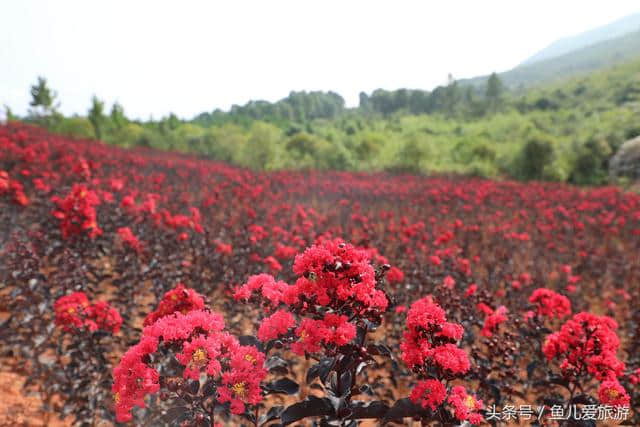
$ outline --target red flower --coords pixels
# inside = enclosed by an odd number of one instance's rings
[[[231,255],[233,251],[232,249],[232,245],[231,244],[227,244],[220,242],[216,242],[216,247],[215,251],[223,255]]]
[[[610,379],[602,382],[599,388],[598,395],[601,404],[623,407],[629,407],[630,403],[630,397],[626,391],[616,379]]]
[[[450,276],[446,276],[443,282],[443,285],[445,288],[452,289],[455,287],[455,280]]]
[[[538,315],[552,317],[562,318],[571,314],[571,304],[568,298],[555,292],[552,290],[544,288],[537,288],[532,294],[529,299],[529,302],[537,306]]]
[[[118,235],[122,241],[130,247],[138,253],[142,248],[141,244],[137,238],[133,233],[129,227],[122,227],[117,230]]]
[[[508,318],[506,314],[508,310],[505,306],[499,306],[493,313],[489,314],[485,320],[481,333],[484,337],[491,337],[500,324],[504,323]]]
[[[482,302],[481,302],[476,305],[477,310],[485,314],[485,315],[489,315],[493,314],[493,309],[486,304]]]
[[[431,353],[432,360],[443,369],[449,371],[454,374],[464,374],[468,372],[470,368],[470,363],[466,352],[453,344],[449,343],[444,345],[435,347]]]
[[[57,210],[53,211],[53,215],[59,220],[63,238],[67,238],[88,230],[91,238],[102,234],[102,230],[98,227],[97,223],[95,207],[100,204],[100,200],[96,193],[81,184],[74,184],[70,193],[64,199],[54,196],[51,200],[59,206]]]
[[[270,269],[272,273],[276,273],[282,270],[282,265],[272,256],[267,256],[263,261],[263,263],[267,265]]]
[[[230,402],[230,411],[234,414],[243,414],[245,411],[245,404],[249,404],[256,405],[262,400],[260,382],[265,375],[256,374],[256,372],[243,370],[239,371],[233,370],[229,372],[225,372],[222,376],[222,384],[225,386],[218,389],[218,402],[223,403]]]
[[[315,298],[319,305],[328,305],[332,303],[337,305],[350,299],[356,300],[363,308],[357,310],[361,312],[369,309],[386,310],[388,302],[384,293],[376,288],[375,272],[370,262],[368,251],[358,249],[337,239],[332,241],[325,241],[320,245],[315,245],[308,248],[301,254],[296,256],[293,267],[294,273],[300,276],[295,286],[305,295],[309,298]]]
[[[54,303],[55,320],[56,326],[62,326],[63,331],[67,332],[71,332],[74,328],[78,329],[84,326],[85,309],[90,305],[86,294],[82,292],[75,292],[69,295],[61,297]]]
[[[326,338],[328,334],[323,321],[305,318],[302,321],[300,325],[295,332],[298,340],[291,345],[291,349],[294,353],[302,356],[306,353],[312,353],[320,351],[322,341]]]
[[[326,343],[332,343],[338,346],[346,345],[356,336],[356,327],[348,321],[348,317],[344,315],[340,315],[329,313],[323,318],[325,330],[326,329],[324,341]]]
[[[443,371],[448,371],[454,374],[465,374],[470,368],[470,363],[467,354],[453,343],[462,338],[464,330],[461,325],[447,322],[445,314],[441,307],[429,296],[414,302],[407,315],[407,329],[404,333],[403,340],[400,346],[404,362],[413,369],[423,369],[429,361]]]
[[[391,284],[396,283],[402,282],[404,279],[404,273],[398,268],[394,266],[392,266],[386,274],[387,281]]]
[[[204,308],[204,298],[194,290],[186,287],[182,284],[178,284],[177,287],[165,293],[156,310],[148,314],[145,319],[143,324],[147,326],[152,324],[162,317],[178,312],[185,314],[194,310],[199,310]]]
[[[446,397],[446,388],[439,380],[430,379],[429,380],[419,381],[413,389],[409,397],[413,403],[418,404],[424,408],[428,407],[434,412],[438,406],[443,403]]]
[[[218,389],[220,403],[231,402],[232,413],[243,413],[245,403],[256,404],[261,400],[260,384],[266,375],[263,365],[266,356],[253,347],[239,345],[235,337],[223,331],[224,323],[221,315],[200,310],[194,310],[184,315],[178,312],[160,318],[153,324],[144,328],[140,342],[128,350],[114,370],[114,383],[112,389],[116,403],[116,419],[121,422],[130,420],[133,406],[145,407],[144,399],[147,394],[156,392],[160,390],[159,374],[152,366],[148,365],[149,356],[157,351],[159,346],[166,343],[170,348],[176,344],[182,344],[182,352],[175,356],[185,368],[183,375],[187,378],[197,379],[204,373],[216,380],[221,373],[221,381],[224,386]]]
[[[220,372],[222,368],[221,364],[218,358],[221,354],[221,342],[217,336],[210,336],[200,335],[188,341],[183,341],[183,351],[176,355],[176,359],[185,367],[184,374],[184,378],[189,378],[195,380],[199,380],[201,371],[204,368],[208,376],[217,376]]]
[[[90,331],[102,330],[107,331],[113,334],[119,332],[122,323],[122,319],[118,311],[106,302],[102,301],[98,301],[86,308],[86,312],[87,320],[85,321]]]
[[[275,339],[287,333],[289,329],[295,326],[295,320],[292,314],[285,310],[279,310],[270,316],[262,320],[258,332],[258,339],[263,342]]]
[[[624,363],[618,360],[616,355],[620,342],[616,332],[617,324],[611,317],[594,315],[590,313],[582,312],[575,315],[564,323],[558,332],[548,335],[543,346],[543,350],[548,359],[558,358],[562,359],[560,366],[563,375],[572,376],[586,372],[601,381],[617,377],[621,375],[624,369]]]
[[[466,390],[461,386],[454,386],[452,389],[447,401],[453,406],[455,415],[456,418],[461,421],[468,421],[474,425],[478,425],[484,421],[482,414],[479,411],[483,409],[483,402],[474,396],[467,394]]]
[[[464,296],[469,297],[475,294],[477,290],[478,286],[474,283],[472,283],[467,289]]]

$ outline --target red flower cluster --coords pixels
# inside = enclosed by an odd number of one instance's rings
[[[118,311],[106,302],[100,301],[90,304],[86,294],[82,292],[75,292],[69,295],[61,297],[54,303],[55,321],[56,325],[61,326],[64,332],[72,332],[78,329],[86,328],[91,332],[102,330],[114,334],[119,331],[122,323],[122,319]]]
[[[398,268],[394,266],[389,269],[389,270],[386,274],[386,278],[387,280],[390,284],[402,282],[404,279],[404,273]]]
[[[216,247],[215,251],[223,255],[231,255],[233,251],[232,246],[231,244],[227,244],[217,241],[216,242]]]
[[[618,378],[623,374],[625,366],[623,361],[618,360],[616,353],[621,343],[615,331],[619,325],[609,316],[598,316],[590,313],[582,312],[575,315],[564,323],[559,331],[549,335],[544,343],[543,350],[549,360],[556,358],[562,359],[560,366],[562,374],[567,378],[576,379],[584,375],[589,375],[601,381],[600,396],[606,395],[610,397],[609,401],[612,402],[622,395],[620,389],[624,390],[618,383]]]
[[[602,404],[623,407],[628,407],[630,403],[630,397],[626,391],[616,379],[610,379],[602,382],[599,388],[598,394],[601,405]]]
[[[483,402],[474,396],[467,394],[466,390],[461,386],[454,386],[447,400],[453,407],[456,418],[461,421],[467,421],[472,424],[475,425],[481,424],[484,420],[482,415],[479,411],[483,409]]]
[[[490,309],[491,311],[485,319],[481,333],[484,337],[491,337],[498,327],[508,319],[507,315],[508,309],[504,306],[500,306],[494,311]]]
[[[407,329],[404,333],[404,339],[400,346],[404,362],[415,371],[422,372],[425,368],[425,363],[432,363],[443,373],[458,375],[465,374],[470,368],[470,363],[467,354],[455,344],[462,336],[464,332],[463,327],[459,324],[447,322],[445,313],[439,305],[433,301],[432,297],[428,296],[413,303],[408,313],[407,320]]]
[[[67,332],[82,328],[84,324],[84,311],[89,305],[88,298],[84,292],[74,292],[74,293],[58,298],[54,304],[55,322],[57,326],[61,326],[64,331]]]
[[[303,319],[300,325],[296,330],[297,341],[292,344],[291,349],[295,354],[302,355],[320,351],[322,345],[331,345],[342,346],[347,344],[356,336],[356,329],[354,325],[348,321],[347,316],[327,313],[322,320],[307,319]]]
[[[141,252],[142,246],[139,240],[133,233],[129,227],[122,227],[117,230],[118,235],[122,241],[124,243],[137,252]]]
[[[144,326],[148,326],[155,323],[159,319],[177,312],[184,314],[194,310],[200,310],[204,308],[204,298],[194,290],[190,288],[186,288],[183,284],[178,284],[175,288],[165,293],[156,310],[148,314],[143,322]]]
[[[294,286],[299,294],[316,303],[323,306],[337,307],[349,303],[354,310],[361,313],[369,310],[378,311],[385,311],[388,305],[388,301],[384,293],[376,287],[375,273],[367,251],[359,249],[338,239],[325,241],[321,244],[306,249],[303,253],[296,256],[293,267],[294,273],[300,276]]]
[[[29,201],[23,190],[23,184],[19,181],[10,179],[9,175],[5,170],[0,170],[0,196],[7,194],[13,195],[13,201],[17,204],[22,206],[26,206],[29,202]]]
[[[378,314],[386,309],[388,302],[384,293],[376,288],[376,274],[369,257],[372,250],[358,249],[339,240],[329,240],[311,247],[294,259],[294,271],[299,277],[294,285],[289,285],[266,274],[252,275],[245,284],[236,288],[234,294],[236,300],[249,300],[253,295],[260,298],[266,303],[265,310],[270,311],[282,304],[286,305],[288,309],[281,309],[262,320],[257,336],[263,342],[278,338],[287,338],[293,352],[300,355],[318,352],[323,348],[329,346],[345,346],[356,336],[356,325],[349,321],[350,316]],[[302,318],[298,324],[292,313],[298,314]],[[309,312],[313,313],[312,318],[305,317]]]
[[[414,404],[419,404],[424,408],[428,407],[433,411],[435,411],[437,407],[443,403],[446,398],[447,391],[446,388],[441,381],[433,379],[429,379],[427,380],[419,381],[413,389],[409,397]]]
[[[246,284],[236,287],[234,294],[235,300],[247,300],[255,293],[260,293],[262,297],[270,303],[272,307],[277,307],[280,303],[291,304],[297,299],[297,293],[295,287],[287,285],[284,281],[276,281],[269,273],[250,276]]]
[[[266,371],[263,367],[265,360],[265,355],[252,346],[241,346],[232,354],[229,364],[230,370],[222,374],[222,383],[224,387],[218,389],[218,400],[222,403],[230,402],[230,409],[232,413],[237,414],[245,413],[245,403],[253,405],[259,404],[262,398],[260,384],[266,375]]]
[[[294,316],[289,312],[285,310],[279,310],[262,321],[258,331],[258,338],[262,343],[271,340],[276,339],[288,333],[290,329],[294,327],[296,323]]]
[[[57,196],[52,197],[52,201],[57,204],[58,209],[53,211],[53,215],[61,221],[60,225],[63,237],[65,238],[88,231],[91,238],[102,234],[102,230],[98,227],[95,207],[100,204],[100,200],[97,194],[82,184],[74,184],[70,193],[63,199]]]
[[[537,306],[537,314],[542,316],[562,318],[571,314],[571,304],[568,298],[552,290],[544,288],[537,288],[532,294],[529,299],[529,302]]]
[[[245,404],[259,404],[261,397],[260,384],[267,373],[263,366],[266,356],[253,347],[240,345],[235,337],[224,331],[224,320],[220,314],[199,310],[193,310],[184,315],[178,312],[160,318],[153,324],[144,328],[140,342],[127,351],[114,371],[114,383],[112,387],[116,404],[116,419],[121,422],[129,421],[132,417],[130,412],[133,406],[145,407],[145,395],[160,391],[160,374],[154,367],[147,364],[148,356],[156,352],[161,344],[180,344],[183,350],[175,357],[185,368],[183,374],[185,378],[199,379],[202,374],[220,382],[224,387],[218,387],[218,399],[220,403],[231,402],[231,412],[237,414],[245,412]]]

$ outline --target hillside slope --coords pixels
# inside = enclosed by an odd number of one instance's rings
[[[640,30],[617,38],[601,42],[551,59],[542,60],[526,65],[521,65],[511,70],[498,74],[505,85],[511,89],[521,89],[559,81],[566,78],[582,75],[635,59],[640,57]],[[460,84],[478,87],[484,87],[489,76],[482,76],[469,79],[459,80]]]
[[[560,39],[523,61],[519,66],[533,64],[533,63],[546,60],[579,50],[604,41],[615,39],[640,30],[640,12],[635,14],[627,16],[608,24],[582,33],[577,35]]]

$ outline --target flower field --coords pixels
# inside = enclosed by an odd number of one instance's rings
[[[47,410],[78,425],[344,425],[556,425],[640,425],[640,196],[613,187],[582,189],[560,184],[500,182],[469,178],[335,172],[255,172],[185,155],[144,149],[127,150],[90,141],[65,139],[35,127],[15,123],[0,127],[0,355],[37,390]]]

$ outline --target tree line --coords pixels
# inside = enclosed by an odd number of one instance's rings
[[[143,146],[191,153],[255,169],[312,168],[347,170],[386,170],[419,173],[459,173],[493,177],[556,180],[582,184],[600,184],[608,181],[607,160],[625,140],[640,133],[635,106],[640,99],[640,86],[634,77],[640,68],[639,61],[580,78],[574,78],[556,85],[515,93],[506,89],[497,74],[493,73],[482,89],[460,84],[450,76],[448,83],[431,91],[406,89],[390,90],[378,89],[369,94],[361,92],[358,108],[346,108],[344,99],[335,92],[293,92],[278,102],[253,101],[225,112],[217,110],[186,120],[171,114],[158,120],[139,121],[128,118],[122,105],[116,102],[108,108],[96,95],[92,97],[86,115],[66,117],[59,113],[59,98],[42,76],[31,88],[31,107],[27,116],[19,118],[8,112],[9,117],[43,125],[55,132],[79,138],[99,139],[111,144],[127,147]]]

